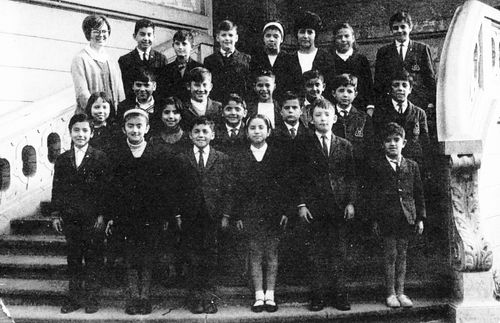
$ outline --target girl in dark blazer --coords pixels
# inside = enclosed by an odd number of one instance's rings
[[[278,310],[274,297],[274,293],[278,264],[278,246],[280,230],[286,227],[288,219],[285,215],[286,197],[284,190],[286,186],[285,179],[286,163],[283,159],[284,155],[275,147],[269,145],[265,142],[271,131],[269,119],[262,115],[258,114],[249,118],[247,125],[247,134],[251,145],[239,157],[235,162],[236,183],[235,188],[233,214],[236,219],[238,229],[247,231],[249,238],[250,269],[256,300],[252,307],[252,311],[257,312],[265,311],[272,312]],[[266,290],[264,294],[262,265],[264,256],[267,260],[266,283]]]

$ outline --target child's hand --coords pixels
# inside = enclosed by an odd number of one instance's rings
[[[298,210],[298,211],[299,216],[302,220],[303,221],[307,223],[311,223],[310,222],[313,218],[310,212],[306,206],[301,206]]]
[[[236,223],[236,225],[237,229],[241,231],[242,229],[243,231],[243,222],[242,220],[238,220]]]
[[[112,227],[114,223],[113,220],[109,220],[106,227],[105,232],[106,236],[108,236],[112,235]]]
[[[354,206],[352,204],[348,204],[345,209],[344,215],[344,219],[346,220],[350,220],[355,217],[353,216],[355,215]]]
[[[380,230],[377,222],[373,222],[372,229],[373,233],[378,237],[380,236]]]
[[[222,229],[227,229],[227,228],[229,225],[229,216],[227,215],[223,215],[221,222],[221,225]]]
[[[99,230],[97,231],[101,231],[104,227],[104,219],[102,215],[100,216],[98,216],[96,221],[94,225],[94,229]]]
[[[283,230],[286,230],[286,228],[288,221],[288,217],[286,215],[282,215],[280,222],[280,226],[281,226]]]
[[[182,223],[181,216],[177,216],[176,219],[177,230],[178,229],[180,232],[182,229]]]
[[[416,229],[415,227],[416,232],[420,235],[423,233],[424,227],[423,221],[418,221],[416,225]]]
[[[62,231],[63,220],[60,218],[58,217],[53,219],[53,227],[58,233],[62,233],[63,229]]]

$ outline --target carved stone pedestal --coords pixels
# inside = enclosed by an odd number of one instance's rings
[[[484,272],[455,272],[457,280],[456,294],[461,296],[462,300],[451,304],[451,314],[455,322],[460,323],[496,323],[500,322],[500,302],[496,301],[493,296],[493,280],[491,270]]]

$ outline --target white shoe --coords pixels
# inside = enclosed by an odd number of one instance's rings
[[[409,297],[403,294],[399,294],[397,297],[398,300],[401,306],[406,308],[413,307],[413,304]]]
[[[401,306],[400,302],[396,296],[397,295],[392,294],[386,298],[386,305],[391,308],[399,308]]]

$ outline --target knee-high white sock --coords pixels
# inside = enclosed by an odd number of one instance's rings
[[[267,290],[265,293],[264,300],[267,300],[274,301],[274,290]]]
[[[258,300],[263,300],[265,299],[264,295],[264,291],[262,290],[257,290],[259,291],[255,291],[255,299]]]

